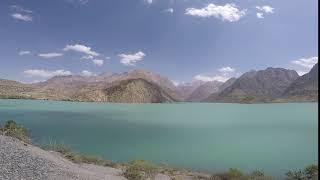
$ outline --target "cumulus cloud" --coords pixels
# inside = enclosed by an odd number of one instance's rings
[[[84,5],[88,3],[90,1],[88,0],[66,0],[67,2],[72,3],[76,3],[82,5]]]
[[[256,6],[256,10],[257,9],[261,12],[257,12],[256,14],[257,18],[262,19],[264,18],[264,13],[267,14],[272,14],[274,13],[273,9],[274,11],[274,8],[270,6],[266,5],[264,6]]]
[[[90,77],[91,76],[96,76],[96,74],[87,70],[83,70],[81,73],[82,76]]]
[[[257,12],[259,13],[256,13],[257,18],[263,19],[264,18],[263,13]]]
[[[144,0],[146,3],[151,4],[153,3],[153,0]]]
[[[302,59],[292,61],[292,63],[299,66],[307,69],[311,69],[318,61],[318,57],[311,57],[307,58],[300,58]]]
[[[98,66],[102,66],[104,64],[104,60],[97,59],[93,59],[95,60],[92,60],[94,64]]]
[[[174,9],[172,8],[167,8],[169,9],[165,9],[164,12],[171,13],[175,12],[174,11]]]
[[[212,75],[205,75],[201,74],[194,76],[195,81],[196,80],[205,81],[205,82],[210,81],[216,81],[225,82],[232,77],[237,76],[236,69],[229,66],[227,66],[225,67],[219,68],[218,71],[219,73]]]
[[[16,11],[19,12],[28,13],[32,13],[32,11],[27,9],[25,9],[22,7],[18,5],[13,5],[12,4],[11,9]]]
[[[171,80],[171,81],[174,85],[175,86],[179,86],[180,82],[179,81]]]
[[[301,71],[297,70],[296,72],[297,72],[299,76],[301,76],[309,72],[307,71]]]
[[[38,54],[39,57],[45,58],[49,59],[50,58],[60,57],[64,55],[61,53],[57,53],[53,52],[55,53],[48,53]]]
[[[57,70],[53,71],[41,69],[29,69],[31,70],[26,70],[25,69],[24,74],[29,77],[46,78],[50,78],[56,76],[62,76],[71,75],[73,74],[69,71],[63,70]]]
[[[234,22],[239,20],[246,14],[246,10],[239,10],[235,4],[225,4],[224,6],[216,5],[211,3],[207,6],[203,8],[198,9],[196,8],[187,8],[185,12],[186,16],[187,15],[202,17],[214,17],[220,19],[224,21]]]
[[[20,51],[19,54],[20,56],[27,55],[31,54],[31,52],[29,51]]]
[[[197,75],[193,78],[196,80],[205,81],[203,82],[216,81],[225,82],[229,79],[231,78],[229,77],[228,77],[221,75],[210,76],[206,75]]]
[[[274,8],[270,6],[266,5],[264,6],[256,6],[256,10],[257,9],[264,12],[264,13],[268,13],[273,14],[274,13],[273,9],[274,11]]]
[[[231,67],[227,66],[228,67],[223,67],[217,70],[220,72],[225,73],[230,73],[235,72],[235,69]]]
[[[93,48],[83,45],[79,44],[75,44],[73,45],[68,45],[62,50],[67,51],[74,51],[86,54],[86,55],[95,56],[99,56],[99,53],[96,52],[91,49]]]
[[[79,59],[83,59],[90,60],[94,59],[94,56],[90,55],[86,56],[83,56]]]
[[[140,51],[134,54],[121,54],[117,55],[121,58],[120,62],[125,65],[135,65],[136,62],[143,60],[144,57],[146,56],[145,53],[144,53]]]
[[[12,18],[23,21],[29,22],[33,20],[32,16],[28,15],[24,15],[19,13],[18,13],[11,14],[11,17],[14,17]]]

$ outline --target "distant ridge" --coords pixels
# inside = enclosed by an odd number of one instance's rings
[[[286,90],[283,94],[283,98],[292,100],[293,101],[317,101],[318,99],[318,63],[313,66],[313,67],[310,71],[310,72],[302,76],[297,78]]]
[[[299,77],[296,71],[279,68],[266,68],[268,69],[257,71],[250,71],[245,73],[233,82],[230,86],[226,88],[218,94],[214,94],[204,101],[211,102],[230,102],[241,103],[264,102],[269,102],[273,99],[278,97],[282,95],[285,90],[289,87],[291,83]]]
[[[224,83],[216,81],[207,82],[201,81],[194,81],[190,83],[185,83],[175,86],[170,79],[155,73],[144,70],[134,70],[119,74],[107,72],[96,76],[83,76],[77,75],[61,76],[57,76],[40,83],[28,84],[8,80],[0,79],[0,98],[35,99],[61,100],[68,101],[84,101],[107,102],[138,103],[159,103],[179,101],[198,102],[215,102],[238,103],[277,102],[300,102],[317,101],[318,95],[318,64],[316,64],[309,73],[299,77],[296,71],[279,68],[268,68],[264,70],[254,71],[250,71],[237,78],[232,78]]]

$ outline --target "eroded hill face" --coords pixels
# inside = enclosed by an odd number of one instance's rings
[[[218,92],[221,85],[225,83],[223,83],[218,81],[209,81],[211,82],[207,82],[201,85],[193,91],[189,97],[188,96],[187,101],[198,102],[199,102],[207,98],[212,94]]]
[[[106,101],[102,98],[100,91],[111,87],[120,82],[132,79],[143,79],[160,87],[167,93],[176,99],[179,99],[174,85],[169,79],[158,74],[143,70],[132,70],[134,71],[126,72],[121,74],[111,73],[104,73],[100,75],[87,77],[75,75],[67,76],[61,76],[52,78],[44,82],[38,83],[33,85],[34,87],[39,88],[43,90],[55,90],[60,96],[69,97],[71,101],[75,97],[79,98],[79,94],[83,94],[83,92],[90,93],[85,96],[91,96],[93,93],[97,96],[94,101]],[[81,95],[81,99],[85,99],[83,95]]]
[[[143,79],[131,79],[133,80],[128,80],[120,82],[119,85],[113,86],[107,89],[103,90],[107,98],[108,103],[109,102],[119,102],[123,103],[127,102],[134,103],[149,103],[147,102],[156,103],[160,103],[171,102],[175,101],[174,99],[158,86]]]
[[[107,88],[103,89],[97,89],[93,90],[89,88],[88,89],[84,89],[73,96],[72,99],[79,101],[91,101],[104,102],[127,103],[159,103],[172,102],[176,100],[173,98],[157,85],[147,81],[143,79],[132,79],[120,81]]]
[[[297,73],[292,70],[288,70],[280,68],[267,68],[266,70],[256,71],[251,71],[244,74],[236,80],[230,86],[226,88],[221,92],[210,97],[209,102],[238,102],[242,103],[251,102],[259,102],[270,101],[275,98],[281,96],[285,90],[289,87],[291,83],[299,77]]]
[[[169,79],[157,74],[148,71],[140,70],[135,70],[120,74],[106,73],[96,76],[92,76],[88,77],[76,75],[68,76],[60,76],[52,78],[44,82],[33,84],[23,84],[15,81],[5,80],[0,80],[0,98],[48,99],[53,100],[108,102],[147,103],[154,103],[178,101],[187,101],[198,102],[202,101],[209,102],[229,102],[242,103],[265,102],[281,102],[304,101],[317,101],[318,93],[318,65],[315,65],[310,72],[300,77],[295,71],[279,68],[269,68],[259,71],[251,71],[244,74],[238,78],[230,78],[226,83],[195,81],[175,86]]]
[[[310,72],[296,79],[286,90],[283,95],[285,99],[286,98],[294,100],[305,101],[317,101],[318,97],[318,64],[314,65]]]

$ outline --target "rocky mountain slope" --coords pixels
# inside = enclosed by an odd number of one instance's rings
[[[46,90],[36,87],[32,85],[20,83],[15,81],[7,80],[0,79],[0,98],[21,99],[46,99],[59,100],[63,100],[67,98],[66,96],[60,95],[55,91],[57,90],[52,90],[48,89]]]
[[[318,97],[318,64],[314,65],[310,72],[302,76],[297,78],[285,91],[282,98],[288,99],[294,101],[317,101]]]
[[[202,101],[209,102],[232,102],[243,103],[266,102],[280,102],[303,101],[316,101],[318,96],[318,65],[315,65],[310,72],[300,77],[295,71],[281,68],[268,68],[264,70],[256,71],[250,71],[237,78],[232,78],[224,83],[215,81],[211,82],[193,81],[190,83],[185,83],[175,86],[169,79],[158,74],[143,70],[135,70],[119,74],[113,73],[104,73],[97,76],[83,76],[75,75],[54,77],[44,82],[32,84],[25,84],[14,81],[0,79],[0,98],[16,98],[39,99],[79,101],[113,102],[142,103],[155,103],[179,101],[187,101],[198,102]]]
[[[213,102],[237,102],[241,103],[256,102],[266,102],[270,101],[275,98],[280,97],[289,86],[294,81],[299,77],[296,71],[279,68],[266,68],[268,69],[257,71],[251,71],[244,74],[232,83],[232,85],[226,88],[218,94],[210,96],[206,101]]]
[[[189,83],[182,83],[177,86],[176,89],[177,94],[179,94],[179,98],[184,101],[184,100],[188,99],[195,90],[202,85],[206,83],[203,81],[197,80],[195,80]]]
[[[208,98],[208,96],[219,91],[220,86],[225,83],[223,83],[218,81],[210,81],[201,85],[192,92],[190,96],[186,99],[186,101],[197,102],[199,102],[207,98]]]
[[[119,74],[113,73],[104,73],[97,76],[92,76],[88,77],[76,75],[54,77],[44,82],[33,84],[33,87],[47,91],[50,90],[54,90],[60,95],[65,97],[69,97],[70,100],[73,100],[74,97],[78,97],[82,92],[89,92],[90,94],[99,92],[100,90],[109,88],[122,81],[125,81],[133,79],[143,79],[159,87],[164,91],[175,99],[179,99],[174,85],[169,79],[162,76],[158,74],[143,70],[135,70]],[[104,101],[107,99],[103,98],[101,99],[95,98],[95,101]]]
[[[70,98],[77,101],[88,101],[105,102],[128,103],[159,103],[172,102],[176,100],[173,98],[160,87],[159,86],[144,79],[138,78],[140,79],[134,79],[124,80],[117,82],[115,82],[107,88],[99,89],[90,88],[83,89],[74,95]]]

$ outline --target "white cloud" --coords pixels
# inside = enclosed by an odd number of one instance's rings
[[[24,15],[19,13],[15,13],[10,15],[15,19],[28,22],[32,21],[34,19],[29,15]]]
[[[99,53],[96,52],[90,49],[92,48],[84,45],[79,44],[75,44],[73,45],[68,45],[62,50],[67,51],[74,51],[86,54],[87,55],[95,56],[99,56]]]
[[[98,66],[102,66],[104,64],[104,60],[97,59],[93,59],[95,60],[92,60],[94,64]]]
[[[179,81],[171,80],[171,81],[174,85],[175,86],[179,86],[180,82]]]
[[[87,77],[92,76],[96,76],[96,74],[87,70],[83,70],[81,73],[82,76],[86,76]]]
[[[90,55],[86,56],[83,56],[79,59],[83,59],[90,60],[94,59],[94,56]]]
[[[172,8],[167,8],[169,9],[165,9],[164,12],[173,13],[174,11],[174,9]]]
[[[299,66],[307,69],[311,69],[318,61],[318,57],[311,57],[307,58],[300,58],[302,59],[292,61],[292,63]]]
[[[239,20],[246,14],[246,10],[239,10],[235,4],[226,4],[223,6],[221,6],[213,4],[209,4],[208,6],[200,9],[192,8],[187,8],[185,14],[188,15],[202,17],[212,17],[212,16],[216,18],[221,19],[224,21],[234,22]]]
[[[90,1],[88,0],[66,0],[67,2],[72,3],[77,3],[81,5],[84,5],[88,3]]]
[[[298,75],[301,76],[309,72],[305,71],[297,71]]]
[[[71,75],[73,74],[69,71],[63,70],[57,70],[53,71],[40,69],[32,69],[28,70],[25,70],[24,73],[26,76],[31,77],[46,78],[50,78],[56,76],[62,76]]]
[[[257,12],[259,13],[256,13],[257,18],[263,19],[264,18],[263,13]]]
[[[235,72],[235,69],[231,67],[227,66],[228,67],[223,67],[217,70],[220,72],[224,73],[228,73]]]
[[[29,51],[20,51],[19,54],[20,56],[27,55],[31,54],[31,52]]]
[[[146,3],[151,4],[153,3],[153,0],[144,0]]]
[[[27,9],[25,9],[18,5],[12,5],[11,8],[12,9],[19,12],[28,13],[32,13],[32,11]]]
[[[274,8],[270,6],[266,5],[264,6],[256,6],[256,10],[257,9],[266,13],[274,14],[272,13],[274,13],[273,9],[274,11]]]
[[[38,54],[39,57],[45,58],[49,59],[47,58],[51,58],[60,57],[64,55],[61,53],[57,53],[53,52],[55,53],[48,53]]]
[[[125,65],[135,65],[136,62],[143,60],[144,57],[146,56],[145,53],[144,53],[140,51],[134,54],[121,54],[117,55],[121,58],[120,62]]]
[[[225,82],[229,79],[231,78],[223,75],[208,76],[206,75],[197,75],[193,78],[196,80],[205,81],[205,82],[212,81],[216,81]]]

